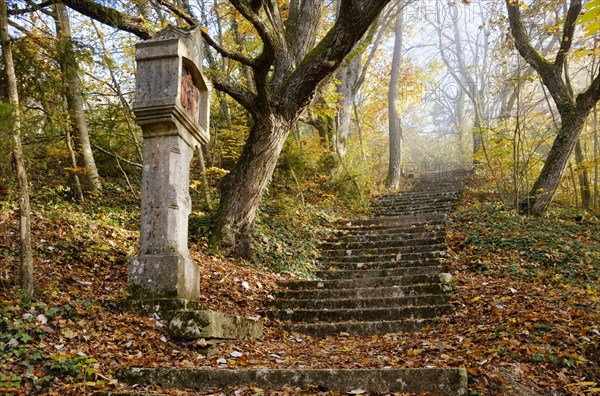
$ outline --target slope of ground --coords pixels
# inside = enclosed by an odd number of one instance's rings
[[[237,342],[223,347],[213,355],[205,357],[203,341],[189,345],[172,342],[162,321],[122,312],[116,303],[125,297],[127,259],[137,248],[136,215],[127,207],[85,207],[49,206],[34,213],[35,259],[38,293],[36,301],[24,301],[15,296],[10,273],[17,260],[17,218],[10,208],[0,211],[0,394],[88,395],[97,390],[120,389],[112,374],[119,366],[244,367],[384,368],[389,367],[460,366],[468,368],[471,395],[499,395],[524,393],[589,395],[599,393],[600,329],[598,312],[600,223],[597,217],[554,214],[549,218],[526,220],[492,204],[475,203],[468,193],[463,207],[453,215],[449,232],[450,264],[455,280],[454,314],[445,317],[441,324],[413,334],[394,334],[378,337],[330,336],[322,339],[286,332],[277,323],[266,321],[264,340]],[[276,282],[290,276],[246,267],[241,264],[204,255],[202,245],[191,246],[192,254],[203,270],[204,303],[212,308],[248,316],[257,315],[276,290]],[[215,390],[213,394],[296,394],[300,390],[270,391],[257,389]],[[165,393],[194,395],[203,393],[161,390]],[[327,389],[310,390],[311,395]]]

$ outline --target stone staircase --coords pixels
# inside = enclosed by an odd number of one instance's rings
[[[466,171],[423,174],[410,192],[381,197],[373,204],[373,218],[340,223],[338,229],[321,246],[320,265],[323,270],[317,271],[318,280],[292,281],[281,284],[288,290],[279,293],[271,304],[272,308],[267,314],[270,318],[283,321],[290,330],[319,337],[336,334],[367,336],[406,331],[416,331],[435,322],[438,317],[452,312],[450,277],[446,269],[445,220],[465,182]]]
[[[464,183],[467,173],[459,171],[422,175],[412,191],[378,198],[373,206],[373,218],[340,223],[336,232],[322,244],[320,262],[322,270],[316,272],[319,279],[283,283],[287,290],[279,293],[266,314],[271,318],[283,321],[290,330],[315,336],[344,335],[366,336],[405,331],[414,331],[434,322],[441,315],[451,313],[449,277],[444,261],[446,256],[445,235],[445,219]],[[116,377],[125,384],[142,386],[155,385],[167,388],[209,389],[215,387],[238,386],[256,386],[267,389],[280,389],[287,387],[304,389],[315,385],[352,394],[399,392],[455,396],[467,394],[467,371],[463,368],[440,368],[436,367],[372,369],[284,369],[142,368],[129,367],[117,370]]]

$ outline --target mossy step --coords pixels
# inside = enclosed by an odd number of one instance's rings
[[[376,212],[372,214],[376,218],[380,217],[395,216],[417,215],[420,214],[445,214],[449,212],[451,208],[442,208],[434,207],[436,208],[424,209],[418,209],[404,210],[394,211]]]
[[[389,237],[406,235],[408,237],[412,234],[416,235],[420,234],[445,232],[445,224],[441,223],[435,224],[424,223],[419,225],[412,225],[408,227],[396,226],[368,227],[370,228],[342,229],[333,232],[327,240],[351,237],[356,237],[360,238],[367,237]]]
[[[176,388],[202,390],[235,386],[254,386],[259,388],[276,390],[288,387],[305,389],[311,386],[321,386],[333,392],[355,393],[360,389],[362,393],[373,392],[407,392],[420,394],[424,393],[445,396],[461,396],[467,394],[467,371],[463,368],[419,368],[397,369],[221,369],[199,368],[122,368],[116,371],[116,377],[122,382],[130,385],[151,386],[158,386],[162,388]]]
[[[377,261],[369,262],[347,262],[325,261],[319,261],[318,264],[323,270],[339,271],[354,270],[383,269],[390,269],[421,266],[419,267],[436,266],[442,265],[446,262],[446,258],[436,258],[408,260],[403,260],[400,262],[393,261],[375,262]]]
[[[321,250],[320,255],[323,259],[334,257],[346,257],[359,256],[374,255],[397,254],[428,253],[442,251],[446,250],[446,244],[437,242],[437,244],[424,244],[400,246],[374,247],[360,248],[354,249],[342,246],[333,249],[325,250]]]
[[[341,221],[336,225],[340,228],[368,228],[384,226],[401,226],[409,228],[414,225],[426,223],[432,224],[437,223],[443,223],[446,217],[445,215],[433,214],[429,215],[425,214],[424,215],[396,217],[396,216],[377,218],[379,219],[362,219],[347,221]]]
[[[313,280],[289,281],[281,282],[280,285],[291,290],[335,289],[350,289],[355,288],[378,287],[406,286],[416,284],[433,283],[440,282],[439,275],[420,274],[414,275],[388,277],[383,277],[356,279]]]
[[[408,306],[394,307],[388,307],[380,308],[374,307],[347,309],[290,309],[266,312],[266,314],[270,319],[274,319],[298,323],[310,323],[323,322],[330,323],[352,321],[394,321],[418,318],[419,319],[430,319],[452,312],[452,306],[449,304],[441,305]]]
[[[409,305],[415,306],[422,305],[441,305],[450,303],[451,296],[445,294],[434,294],[430,295],[421,295],[401,297],[381,298],[378,297],[374,298],[328,299],[295,299],[270,301],[266,305],[279,309],[347,309],[370,308],[382,308],[395,307]]]
[[[443,258],[447,257],[447,252],[444,245],[444,250],[431,251],[425,252],[406,253],[402,252],[383,254],[368,254],[349,256],[321,256],[318,261],[320,263],[362,263],[385,262],[392,262],[401,263],[409,261],[424,260],[435,258]]]
[[[290,331],[310,335],[314,337],[325,337],[342,333],[354,336],[370,336],[406,332],[417,332],[424,328],[439,322],[435,319],[409,319],[407,320],[392,321],[354,322],[320,323],[288,324],[284,327]]]
[[[364,238],[367,240],[351,242],[343,240],[336,242],[325,242],[320,245],[321,251],[342,250],[349,250],[383,248],[405,248],[411,246],[417,246],[443,244],[445,241],[445,235],[439,232],[437,235],[433,234],[426,235],[418,234],[419,238],[406,238],[382,239],[376,239]]]
[[[409,296],[439,294],[444,294],[450,291],[452,287],[438,283],[426,283],[407,286],[383,287],[370,287],[346,289],[341,288],[337,289],[290,290],[277,292],[275,296],[278,299],[337,299],[382,298],[393,298]]]
[[[383,214],[394,215],[398,213],[406,213],[410,212],[419,213],[441,213],[448,212],[452,210],[453,206],[452,204],[441,204],[437,203],[430,205],[403,205],[384,207],[376,207],[372,209],[372,213],[378,213]]]
[[[441,199],[430,199],[426,201],[416,202],[410,199],[398,201],[390,201],[379,203],[374,203],[371,208],[375,210],[396,209],[416,208],[435,207],[437,206],[442,207],[448,207],[453,205],[457,200],[452,198],[447,198]]]
[[[334,234],[335,236],[342,235],[342,236],[349,235],[387,235],[398,234],[406,232],[415,233],[419,233],[431,231],[441,231],[445,230],[445,223],[438,222],[434,223],[424,223],[405,225],[398,224],[382,225],[377,226],[377,225],[362,227],[339,228]],[[384,216],[379,218],[385,218]]]
[[[415,189],[413,190],[399,193],[395,194],[387,195],[380,196],[375,198],[374,201],[380,201],[401,199],[405,197],[418,198],[424,199],[422,198],[441,196],[458,196],[459,192],[455,189],[449,189],[445,191],[443,189],[437,192],[432,192],[428,190],[421,190]]]
[[[351,233],[336,233],[324,238],[323,245],[332,245],[344,243],[375,243],[379,241],[384,242],[407,241],[411,240],[442,239],[445,237],[446,233],[445,229],[427,229],[415,230],[404,231],[400,231],[392,233],[371,233],[355,235]]]
[[[315,273],[320,279],[358,279],[384,277],[394,277],[411,275],[426,274],[432,275],[447,271],[447,267],[437,265],[439,266],[409,266],[397,268],[369,269],[345,270],[335,270],[327,269],[319,271]]]

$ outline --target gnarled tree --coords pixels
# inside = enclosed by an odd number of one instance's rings
[[[524,26],[519,2],[515,0],[506,0],[511,32],[514,38],[516,48],[520,54],[537,72],[551,95],[560,115],[560,128],[539,176],[532,187],[528,198],[521,206],[521,210],[535,215],[543,215],[546,211],[553,198],[569,160],[572,151],[577,142],[587,117],[594,106],[600,99],[600,71],[596,71],[589,86],[577,96],[569,89],[568,70],[565,66],[566,59],[571,48],[578,17],[582,9],[582,0],[571,0],[565,17],[560,45],[553,61],[549,60],[533,47],[527,34]]]
[[[220,55],[235,61],[252,70],[253,80],[251,84],[243,84],[226,74],[209,68],[205,69],[215,88],[228,94],[250,113],[254,122],[238,162],[233,170],[224,178],[221,188],[221,202],[216,214],[211,243],[213,249],[227,255],[247,256],[251,254],[251,230],[261,199],[275,168],[280,152],[293,124],[309,104],[320,82],[333,73],[364,34],[383,8],[391,0],[342,0],[339,13],[334,24],[317,44],[317,33],[322,14],[323,0],[291,0],[283,4],[274,0],[230,0],[231,4],[254,28],[262,43],[260,53],[253,57],[224,48],[204,32],[204,38]],[[67,6],[96,20],[132,33],[144,39],[152,37],[155,33],[144,20],[123,13],[90,0],[62,0]],[[196,20],[186,11],[178,8],[164,0],[157,1],[191,25],[196,25]],[[283,9],[287,9],[287,18],[284,17]]]

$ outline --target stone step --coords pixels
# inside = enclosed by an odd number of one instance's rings
[[[382,287],[405,286],[429,283],[434,283],[439,282],[439,276],[436,274],[432,275],[426,274],[412,275],[392,277],[365,278],[361,279],[345,279],[323,280],[312,280],[288,281],[280,283],[281,286],[285,287],[289,290],[305,290],[324,289],[322,290],[373,288]]]
[[[449,212],[452,208],[430,208],[428,209],[411,209],[395,211],[388,210],[384,212],[374,212],[373,214],[376,218],[380,217],[397,216],[416,215],[421,214],[445,214]]]
[[[407,212],[417,212],[422,213],[434,211],[439,212],[447,212],[451,211],[454,205],[453,203],[436,203],[425,205],[412,203],[414,204],[399,205],[377,206],[372,207],[371,209],[373,213],[389,213],[390,217],[396,213]]]
[[[447,272],[447,267],[443,266],[411,266],[396,268],[368,269],[346,270],[331,270],[331,269],[316,271],[317,278],[325,279],[358,279],[384,277],[392,277],[422,274],[428,274],[432,275]]]
[[[306,334],[315,337],[325,337],[342,333],[348,334],[352,336],[370,336],[404,332],[416,332],[427,326],[437,323],[436,319],[406,319],[408,320],[390,321],[373,321],[326,323],[317,323],[291,324],[284,326],[290,331]]]
[[[443,193],[412,194],[405,194],[393,197],[377,198],[372,201],[372,205],[383,205],[406,204],[416,204],[436,202],[453,202],[459,199],[459,195],[454,193],[447,194]]]
[[[339,240],[340,238],[355,237],[361,238],[368,237],[395,237],[396,235],[411,234],[419,235],[420,234],[424,234],[429,232],[434,233],[440,233],[445,232],[445,224],[428,224],[417,227],[413,225],[409,227],[403,227],[387,226],[339,230],[333,233],[329,239]]]
[[[405,232],[410,233],[420,233],[430,231],[443,231],[445,228],[445,223],[424,223],[426,224],[415,225],[413,224],[404,226],[400,225],[375,225],[367,227],[358,227],[343,229],[339,229],[334,235],[338,236],[351,235],[391,235]]]
[[[362,242],[400,240],[426,239],[435,237],[440,238],[445,237],[446,231],[444,228],[438,229],[431,227],[424,227],[420,229],[414,228],[407,230],[400,230],[394,233],[381,233],[377,232],[353,234],[349,232],[341,233],[333,233],[324,239],[323,244],[333,244],[347,242],[351,243],[356,242]]]
[[[403,199],[407,197],[421,198],[424,199],[431,197],[442,196],[449,196],[458,197],[459,193],[453,188],[447,191],[432,192],[424,190],[419,190],[417,189],[396,194],[385,195],[379,196],[374,198],[374,201],[389,200]]]
[[[390,262],[403,263],[421,260],[426,260],[434,258],[443,258],[447,257],[447,250],[440,250],[438,251],[407,253],[402,253],[378,255],[367,255],[347,256],[323,257],[317,262],[326,264],[329,263],[361,263],[384,262]]]
[[[432,197],[425,199],[404,198],[400,198],[393,200],[374,201],[371,207],[378,208],[401,207],[418,206],[448,205],[457,201],[456,197],[444,196],[438,197]]]
[[[353,321],[394,321],[412,318],[433,318],[452,312],[452,305],[448,304],[442,305],[410,306],[377,308],[373,307],[350,309],[299,309],[295,310],[291,309],[274,311],[267,312],[267,316],[271,319],[300,323],[306,323],[325,322],[329,323]]]
[[[177,388],[199,390],[237,386],[253,386],[265,389],[276,390],[288,387],[306,389],[310,386],[319,386],[336,393],[355,393],[360,389],[364,393],[406,392],[420,394],[433,394],[443,396],[458,396],[467,395],[467,371],[463,368],[420,368],[398,369],[222,369],[200,368],[143,368],[129,367],[118,369],[115,375],[122,382],[129,385],[138,385],[143,387],[156,386],[163,388]]]
[[[398,217],[399,216],[382,217],[375,219],[361,219],[349,221],[343,221],[338,223],[339,229],[348,229],[367,228],[387,226],[398,226],[395,228],[402,228],[400,227],[410,228],[413,226],[419,226],[425,223],[430,224],[443,224],[446,219],[446,215],[434,214],[424,214],[422,215],[418,215],[412,216],[410,215]]]
[[[443,294],[450,291],[451,287],[437,283],[420,284],[405,286],[379,287],[372,288],[368,287],[363,288],[343,289],[322,289],[281,291],[276,293],[276,299],[349,299],[372,298],[393,298],[420,295]]]
[[[329,261],[327,262],[319,261],[318,264],[325,270],[339,271],[379,269],[392,269],[408,267],[416,267],[439,266],[444,264],[446,260],[443,258],[430,258],[432,259],[420,260],[403,260],[400,262],[370,262],[366,263],[362,262],[354,263]]]
[[[373,204],[371,207],[371,211],[377,211],[381,212],[389,210],[405,210],[409,209],[414,210],[418,209],[443,208],[449,210],[455,205],[455,201],[438,201],[436,202],[425,203],[419,202],[392,202],[384,204]]]
[[[414,234],[418,237],[410,238],[404,238],[400,237],[390,238],[365,238],[357,241],[339,240],[336,242],[325,242],[320,245],[320,250],[327,251],[338,249],[343,250],[352,249],[350,250],[363,249],[386,248],[414,246],[432,245],[444,243],[445,239],[445,233],[438,232],[437,234],[430,233],[426,234]]]
[[[430,295],[422,295],[399,297],[392,297],[388,298],[384,297],[349,299],[292,299],[271,301],[267,302],[267,306],[283,310],[288,309],[347,309],[370,308],[384,308],[404,306],[442,305],[449,304],[451,299],[449,295],[445,294],[434,294]]]
[[[435,244],[426,244],[384,247],[377,247],[352,249],[340,247],[335,249],[321,250],[320,257],[324,259],[339,257],[366,256],[375,255],[398,254],[405,255],[403,254],[424,253],[446,250],[446,245],[443,243],[439,243]]]

